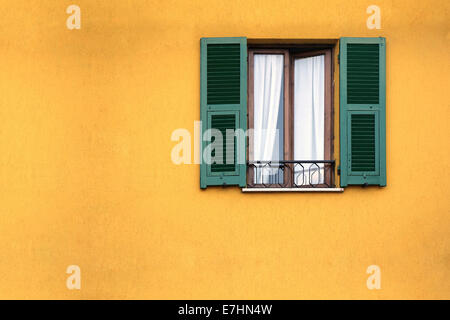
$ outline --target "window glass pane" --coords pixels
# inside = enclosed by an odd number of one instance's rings
[[[294,160],[324,160],[324,80],[325,74],[324,55],[297,59],[296,58],[294,68]],[[324,168],[323,164],[305,164],[294,166],[294,183],[297,185],[306,185],[324,183]]]
[[[255,164],[254,175],[254,183],[261,184],[270,184],[283,183],[283,175],[276,161],[283,160],[283,146],[284,142],[283,137],[284,75],[284,56],[276,54],[254,54],[254,121],[253,144],[253,161],[275,161],[275,163],[269,164]]]

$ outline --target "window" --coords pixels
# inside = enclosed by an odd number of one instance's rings
[[[211,186],[237,185],[245,190],[256,190],[267,189],[285,191],[304,189],[320,191],[334,189],[337,171],[341,188],[350,185],[386,185],[386,66],[385,38],[340,38],[338,46],[321,44],[311,45],[275,44],[261,45],[260,41],[255,41],[249,46],[245,37],[235,38],[201,38],[200,89],[201,146],[200,185],[202,189]],[[334,127],[333,83],[339,80],[339,125],[337,129],[339,142],[339,153],[333,151]],[[335,49],[339,49],[339,66],[333,64]],[[339,79],[333,79],[334,69],[339,71]],[[338,154],[339,167],[335,167],[335,158]]]
[[[332,187],[334,183],[333,148],[332,139],[333,135],[332,92],[332,48],[314,49],[305,46],[288,49],[250,48],[248,52],[249,61],[248,86],[248,127],[252,133],[249,138],[247,181],[247,187],[270,187],[281,188],[304,187]]]

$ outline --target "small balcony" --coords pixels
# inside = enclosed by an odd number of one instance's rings
[[[247,188],[242,189],[244,192],[273,191],[277,192],[292,191],[315,192],[319,191],[330,192],[342,192],[344,189],[335,187],[335,160],[276,160],[272,161],[251,161],[247,162]]]

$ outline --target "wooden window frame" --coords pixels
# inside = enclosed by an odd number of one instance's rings
[[[290,97],[289,77],[285,77],[290,71],[290,61],[289,50],[285,49],[267,49],[262,48],[258,49],[249,49],[248,54],[249,68],[248,79],[248,83],[253,85],[248,88],[248,128],[253,130],[254,126],[254,54],[263,54],[284,55],[284,72],[283,76],[284,86],[283,130],[284,143],[283,150],[285,160],[289,155],[290,149],[292,144],[290,140],[289,127],[285,124],[289,123],[290,111],[289,105]],[[252,137],[248,137],[247,159],[253,160],[253,141]],[[249,185],[253,184],[254,175],[254,171],[247,167],[247,184]],[[280,188],[279,184],[266,184],[267,187],[276,188]],[[289,175],[285,171],[283,179],[289,179]]]
[[[284,160],[305,160],[303,159],[293,159],[294,149],[294,67],[296,59],[324,55],[325,59],[325,72],[324,101],[325,105],[324,134],[324,160],[332,160],[334,153],[334,112],[333,103],[334,92],[333,79],[334,69],[332,48],[318,48],[312,47],[299,51],[300,47],[273,48],[255,47],[249,47],[248,52],[248,129],[254,129],[254,54],[280,54],[284,55],[284,103],[283,116]],[[293,180],[293,165],[289,165],[292,170],[285,170],[284,175],[284,187],[277,184],[265,184],[264,187],[277,188],[290,188],[294,187]],[[315,185],[313,187],[321,188],[334,187],[335,183],[335,170],[324,170],[324,183]],[[247,171],[247,184],[257,188],[263,185],[253,183],[254,175],[254,171],[252,167],[248,166]],[[253,160],[253,141],[252,137],[248,137],[247,159]],[[306,185],[301,188],[307,188],[313,186]]]

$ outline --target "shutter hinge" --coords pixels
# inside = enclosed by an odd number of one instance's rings
[[[337,169],[337,173],[340,177],[341,171],[341,167],[342,166],[338,165]]]
[[[340,53],[338,53],[338,64],[340,64]]]

